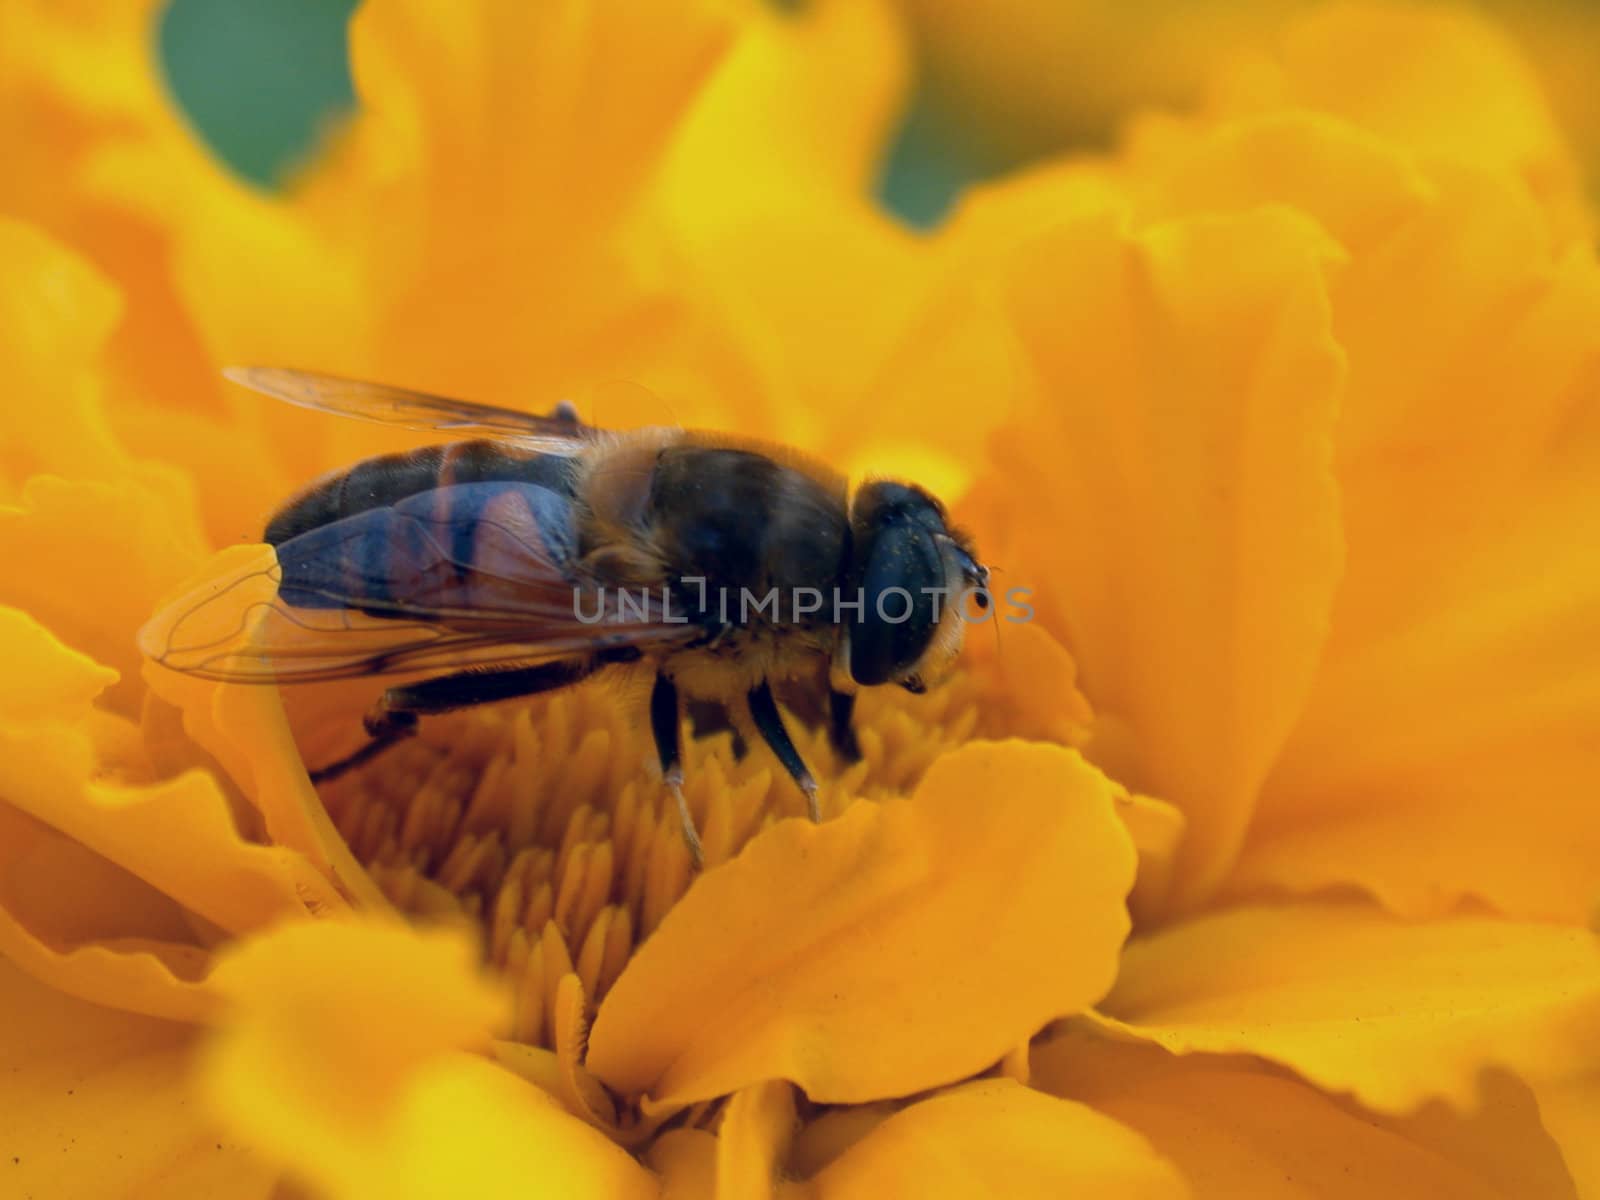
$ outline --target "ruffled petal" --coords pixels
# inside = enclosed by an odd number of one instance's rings
[[[157,65],[159,27],[166,5],[159,0],[94,0],[69,6],[27,2],[7,4],[0,60],[0,143],[5,146],[7,169],[0,183],[0,209],[36,223],[92,261],[127,297],[123,317],[106,344],[108,365],[118,379],[148,398],[211,407],[216,395],[211,369],[201,354],[191,315],[184,312],[174,291],[162,227],[125,193],[101,180],[101,158],[133,146],[180,151],[218,177],[223,169],[206,159],[172,101]]]
[[[146,663],[143,672],[152,693],[181,714],[183,728],[189,739],[225,770],[256,810],[268,841],[302,855],[345,896],[367,908],[388,909],[380,890],[350,852],[313,788],[285,712],[283,697],[276,688],[239,685],[221,685]],[[250,559],[261,547],[245,546],[222,551],[195,579],[195,583],[233,559]],[[189,585],[181,585],[173,594],[182,594]]]
[[[26,615],[0,607],[0,645],[8,660],[30,671],[34,701],[20,711],[4,712],[28,694],[8,693],[0,713],[0,789],[10,804],[161,890],[190,911],[232,933],[246,932],[304,912],[307,905],[325,908],[338,902],[337,896],[301,857],[279,847],[247,843],[235,826],[227,799],[211,776],[197,771],[158,784],[126,785],[109,780],[86,730],[91,716],[87,688],[115,675],[62,645]]]
[[[733,9],[714,0],[681,0],[637,10],[573,0],[531,6],[495,3],[439,11],[406,0],[362,5],[349,31],[358,109],[284,193],[263,194],[228,178],[185,142],[151,138],[107,147],[94,160],[98,187],[125,198],[172,244],[172,277],[212,362],[290,363],[521,406],[547,409],[577,381],[642,375],[678,350],[679,297],[661,281],[657,257],[620,236],[668,136],[739,28]],[[305,479],[369,454],[416,445],[419,439],[308,414],[240,390],[210,386],[238,427],[234,435],[259,453],[243,484]],[[198,451],[216,427],[190,424],[171,451],[217,500],[208,514],[219,541],[236,540],[238,520],[250,514],[237,487]],[[654,397],[619,410],[584,414],[605,424],[666,423],[675,415]],[[149,416],[143,405],[127,423],[134,432]]]
[[[1541,1120],[1551,1136],[1561,1148],[1565,1164],[1575,1183],[1578,1197],[1589,1200],[1600,1197],[1600,1139],[1596,1138],[1597,1115],[1600,1111],[1600,1069],[1590,1069],[1572,1078],[1536,1084],[1535,1088]]]
[[[112,372],[108,349],[113,332],[123,325],[123,299],[110,280],[89,261],[35,226],[0,216],[0,357],[7,363],[12,401],[0,409],[0,504],[32,503],[24,488],[32,477],[43,473],[71,479],[101,481],[138,495],[138,510],[155,513],[172,528],[172,538],[180,544],[198,535],[190,510],[192,495],[181,473],[164,464],[135,460],[116,438],[105,406]],[[73,548],[68,541],[33,569],[42,573]]]
[[[1315,219],[1350,257],[1331,288],[1334,331],[1349,357],[1350,375],[1336,436],[1347,553],[1327,650],[1304,715],[1267,782],[1247,849],[1230,883],[1237,894],[1269,887],[1308,891],[1355,882],[1407,915],[1444,911],[1469,894],[1516,915],[1581,920],[1600,887],[1600,833],[1583,798],[1600,776],[1600,624],[1600,576],[1574,530],[1600,512],[1596,448],[1580,431],[1600,362],[1600,269],[1589,252],[1564,249],[1551,237],[1544,212],[1501,170],[1432,161],[1393,141],[1324,114],[1275,112],[1225,123],[1176,152],[1143,190],[1141,220],[1288,206]],[[1509,796],[1517,797],[1517,820],[1504,818]]]
[[[1196,1197],[1296,1200],[1345,1195],[1400,1200],[1421,1196],[1466,1200],[1573,1200],[1575,1194],[1558,1150],[1540,1125],[1540,1113],[1527,1087],[1503,1073],[1486,1077],[1477,1110],[1463,1115],[1436,1101],[1410,1116],[1372,1114],[1340,1096],[1331,1096],[1250,1058],[1195,1055],[1176,1057],[1155,1048],[1107,1042],[1094,1035],[1072,1031],[1034,1048],[1035,1087],[1082,1102],[1142,1135],[1183,1173]]]
[[[981,274],[958,252],[946,253],[902,227],[873,200],[875,176],[907,90],[906,48],[890,7],[879,0],[827,0],[796,12],[769,11],[753,22],[689,113],[666,161],[659,198],[673,255],[684,262],[688,300],[749,371],[722,400],[721,423],[817,451],[855,477],[870,474],[911,477],[952,500],[978,468],[972,451],[1006,416],[1014,393],[1015,358],[1004,328],[973,284]],[[840,295],[872,295],[872,304],[838,304]]]
[[[34,618],[14,608],[0,607],[0,650],[8,669],[7,687],[0,691],[0,722],[67,722],[82,719],[91,702],[118,680],[117,672],[86,655],[66,647]]]
[[[1582,921],[1600,888],[1600,835],[1586,801],[1600,775],[1600,579],[1578,530],[1600,516],[1600,447],[1582,433],[1583,414],[1594,411],[1600,358],[1600,268],[1589,254],[1555,252],[1533,206],[1492,178],[1443,175],[1430,202],[1353,260],[1334,293],[1336,322],[1352,363],[1347,416],[1339,437],[1349,554],[1326,660],[1303,718],[1264,789],[1260,818],[1235,880],[1238,890],[1266,886],[1307,890],[1354,881],[1406,915],[1444,911],[1464,896],[1478,897],[1513,915]]]
[[[0,959],[0,1107],[6,1114],[0,1170],[0,1192],[12,1197],[103,1197],[110,1200],[265,1200],[275,1187],[276,1173],[205,1116],[189,1083],[194,1034],[190,1027],[105,1008],[63,995]]]
[[[999,544],[988,556],[1028,589],[1041,622],[1064,639],[1080,669],[1082,689],[1096,711],[1096,730],[1088,752],[1120,781],[1178,805],[1190,822],[1173,883],[1176,903],[1191,903],[1214,887],[1236,852],[1266,772],[1300,710],[1320,655],[1341,561],[1338,498],[1332,474],[1333,427],[1344,362],[1331,336],[1325,273],[1340,251],[1311,223],[1277,210],[1164,224],[1130,236],[1111,218],[1081,218],[1019,250],[1008,282],[1010,310],[1043,392],[1036,415],[996,441],[995,475],[977,508],[980,535]]]
[[[1188,1192],[1177,1172],[1144,1138],[1113,1119],[1082,1104],[1057,1099],[1008,1080],[986,1080],[965,1085],[910,1106],[881,1124],[814,1177],[802,1194],[815,1200],[870,1200],[891,1195],[943,1198],[987,1197],[1050,1200],[1073,1195],[1090,1195],[1108,1200],[1181,1200]]]
[[[141,658],[132,635],[167,591],[194,567],[199,544],[174,524],[169,507],[135,482],[68,481],[46,476],[32,479],[23,490],[20,508],[0,508],[0,560],[28,566],[0,575],[0,602],[27,611],[67,644],[118,672],[119,680],[107,693],[106,702],[121,713],[137,712]]]
[[[716,1136],[704,1130],[681,1128],[667,1131],[653,1142],[647,1154],[648,1164],[661,1176],[661,1200],[703,1200],[714,1196],[717,1183],[716,1167],[718,1146]]]
[[[522,1197],[532,1194],[603,1198],[656,1196],[656,1180],[599,1132],[563,1111],[550,1097],[509,1070],[464,1051],[489,1048],[490,1030],[505,1019],[506,1000],[476,975],[472,946],[452,935],[418,935],[398,925],[319,922],[293,924],[248,944],[217,969],[216,980],[233,1001],[205,1068],[207,1088],[223,1117],[234,1127],[252,1132],[264,1151],[332,1197]]]
[[[1585,225],[1581,178],[1543,96],[1540,83],[1508,37],[1472,10],[1459,7],[1429,8],[1355,3],[1326,6],[1297,23],[1284,40],[1282,103],[1328,112],[1355,122],[1422,155],[1480,166],[1517,177],[1549,210],[1568,237],[1579,234]]]
[[[1600,953],[1589,931],[1469,915],[1408,925],[1367,904],[1330,902],[1234,909],[1190,920],[1129,944],[1117,985],[1102,1006],[1123,1032],[1179,1052],[1252,1053],[1289,1066],[1319,1087],[1350,1092],[1365,1105],[1383,1112],[1402,1113],[1432,1098],[1443,1098],[1462,1111],[1474,1105],[1480,1071],[1502,1065],[1537,1080],[1576,1075],[1593,1050],[1591,1025],[1600,1013]]]
[[[180,910],[172,902],[116,866],[0,805],[0,956],[61,993],[130,1012],[175,1020],[197,1021],[215,1011],[214,997],[204,982],[210,955],[196,944]]]
[[[1139,856],[1138,876],[1129,898],[1130,909],[1136,920],[1155,920],[1165,907],[1170,890],[1172,875],[1187,825],[1184,814],[1175,806],[1154,798],[1123,793],[1116,796],[1118,812],[1128,830]]]
[[[692,303],[750,366],[752,381],[744,394],[727,397],[722,423],[817,449],[841,417],[862,414],[862,391],[913,319],[928,275],[914,238],[871,203],[869,178],[901,101],[906,71],[905,48],[887,5],[878,0],[826,0],[795,13],[765,12],[754,19],[691,108],[672,141],[656,197],[669,246],[692,276]],[[830,298],[843,294],[870,294],[871,306],[841,306]],[[819,338],[828,341],[829,354],[814,353]]]
[[[1094,715],[1077,685],[1077,666],[1060,642],[1032,618],[1033,612],[1005,597],[1004,589],[997,589],[997,610],[985,623],[968,626],[961,662],[983,689],[978,734],[993,739],[1012,737],[1051,742],[1081,748],[1090,738]]]
[[[1592,455],[1572,480],[1525,487],[1484,519],[1477,538],[1456,531],[1454,557],[1403,565],[1408,528],[1419,539],[1448,540],[1396,518],[1381,563],[1364,556],[1360,578],[1389,590],[1381,604],[1335,628],[1338,641],[1303,722],[1268,784],[1259,822],[1232,881],[1236,891],[1265,887],[1312,890],[1333,882],[1357,882],[1408,916],[1445,911],[1465,896],[1480,898],[1511,915],[1582,922],[1600,891],[1600,835],[1590,801],[1600,777],[1600,575],[1578,531],[1600,514]],[[1398,463],[1389,474],[1398,481],[1407,472]]]
[[[1269,204],[1283,205],[1312,218],[1351,255],[1366,253],[1427,209],[1433,191],[1426,172],[1399,147],[1370,132],[1321,112],[1274,111],[1225,122],[1169,149],[1158,168],[1134,172],[1140,184],[1136,211],[1139,221],[1152,222],[1212,213],[1240,213]]]
[[[881,0],[821,0],[800,10],[756,12],[673,133],[661,181],[681,232],[715,240],[741,219],[760,218],[764,206],[779,202],[798,212],[840,202],[856,202],[864,213],[881,167],[881,157],[904,104],[911,64],[891,6]]]
[[[724,1112],[717,1139],[715,1200],[770,1200],[786,1159],[796,1128],[795,1094],[792,1085],[782,1080],[762,1082],[744,1089],[732,1097]]]
[[[711,1098],[772,1077],[793,1080],[814,1100],[848,1102],[909,1093],[977,1071],[996,1060],[1050,1019],[1090,1004],[1108,983],[1127,923],[1123,902],[1135,870],[1132,846],[1113,809],[1111,785],[1073,753],[1056,747],[1011,742],[969,745],[935,762],[911,799],[859,804],[823,826],[784,820],[760,835],[734,861],[701,877],[634,957],[602,1003],[589,1040],[589,1067],[622,1094],[647,1092],[663,1106]]]
[[[190,921],[196,917],[228,924],[263,924],[288,912],[302,912],[300,885],[314,895],[319,881],[276,850],[244,844],[233,827],[226,801],[209,778],[197,776],[155,787],[118,784],[107,774],[130,764],[103,759],[98,739],[111,719],[90,706],[115,673],[63,645],[29,616],[0,607],[0,647],[18,682],[0,701],[0,882],[0,948],[29,972],[69,993],[131,1010],[194,1020],[211,1007],[202,980],[209,962]]]
[[[99,409],[98,379],[90,368],[120,316],[122,302],[115,288],[88,263],[31,225],[0,217],[0,354],[8,364],[8,385],[17,399],[3,407],[0,473],[14,485],[42,470],[63,470],[69,466],[87,475],[103,477],[128,468]]]

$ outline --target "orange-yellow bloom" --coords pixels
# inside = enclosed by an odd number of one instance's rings
[[[1221,75],[1202,112],[1141,122],[1115,154],[1054,164],[973,195],[943,230],[914,237],[870,206],[867,189],[907,83],[904,36],[886,7],[831,1],[797,14],[675,0],[636,6],[368,0],[352,34],[361,113],[282,194],[251,194],[204,159],[141,69],[130,27],[34,17],[17,26],[57,55],[0,84],[49,96],[79,131],[71,149],[31,128],[7,132],[67,200],[116,212],[149,253],[120,257],[36,200],[0,199],[0,347],[19,388],[0,416],[0,560],[0,646],[0,1058],[11,1162],[4,1187],[35,1195],[628,1196],[1305,1195],[1573,1196],[1591,1193],[1600,961],[1587,920],[1599,880],[1596,575],[1574,530],[1595,503],[1600,276],[1569,161],[1521,66],[1491,31],[1449,13],[1337,8],[1311,16],[1278,52]],[[813,827],[783,775],[718,734],[691,743],[687,791],[708,864],[696,877],[627,701],[597,687],[436,719],[408,743],[319,790],[305,770],[349,748],[374,687],[223,687],[140,663],[134,630],[217,553],[246,556],[283,489],[400,440],[232,394],[212,376],[236,358],[334,368],[541,409],[566,389],[625,376],[664,395],[609,389],[605,423],[684,419],[804,444],[857,471],[894,466],[954,494],[1003,587],[1027,588],[1035,622],[974,631],[960,672],[926,697],[864,695],[857,765],[806,732],[826,820]],[[132,79],[113,108],[62,82],[98,48]],[[1407,87],[1358,89],[1340,67],[1380,61]],[[135,321],[163,323],[155,358],[128,357]]]

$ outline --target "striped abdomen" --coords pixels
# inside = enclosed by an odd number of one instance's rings
[[[297,607],[363,609],[376,615],[497,606],[517,600],[530,581],[549,581],[549,565],[570,562],[576,539],[571,501],[576,463],[568,457],[514,451],[496,443],[477,440],[373,458],[326,479],[286,505],[268,523],[263,540],[277,548],[282,577],[278,591],[284,600]]]
[[[497,482],[533,483],[570,497],[574,486],[574,460],[554,455],[519,453],[492,441],[469,441],[371,458],[326,478],[286,504],[268,522],[262,540],[274,546],[313,529],[365,511],[390,505],[423,492],[459,484]]]

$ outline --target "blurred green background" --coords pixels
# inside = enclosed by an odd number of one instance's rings
[[[311,145],[322,122],[348,109],[354,103],[346,58],[346,23],[358,0],[173,0],[160,25],[160,50],[172,90],[212,149],[244,177],[261,184],[271,183]]]
[[[160,50],[171,89],[213,151],[243,177],[266,187],[279,178],[314,144],[320,127],[354,104],[346,53],[346,24],[359,0],[172,0],[160,27]],[[881,190],[886,205],[914,226],[936,222],[965,184],[998,168],[963,154],[956,145],[942,141],[927,106],[914,106],[890,155]]]

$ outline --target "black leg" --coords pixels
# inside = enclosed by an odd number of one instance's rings
[[[555,690],[579,682],[601,665],[593,660],[560,660],[531,667],[489,671],[466,671],[387,690],[364,722],[371,741],[350,755],[311,772],[313,783],[327,782],[367,762],[391,746],[415,734],[420,715],[433,714]]]
[[[764,681],[748,694],[749,710],[756,728],[805,796],[808,814],[813,822],[820,821],[817,784],[790,738],[784,725],[768,682]]]
[[[681,758],[679,697],[674,683],[665,674],[657,673],[650,703],[650,722],[659,758],[664,783],[675,799],[684,839],[695,867],[699,868],[703,863],[702,846],[682,789],[683,771]]]
[[[830,711],[829,732],[831,745],[845,763],[855,763],[863,757],[852,723],[855,695],[850,693],[830,691]]]
[[[404,712],[418,715],[433,714],[547,692],[576,684],[597,669],[593,661],[573,659],[550,662],[529,667],[487,671],[469,671],[443,676],[387,691],[380,702],[380,710],[387,712]]]
[[[352,769],[364,764],[395,744],[414,735],[419,721],[415,714],[400,712],[386,712],[370,715],[364,722],[370,740],[357,751],[324,767],[308,772],[313,785],[332,781]]]

